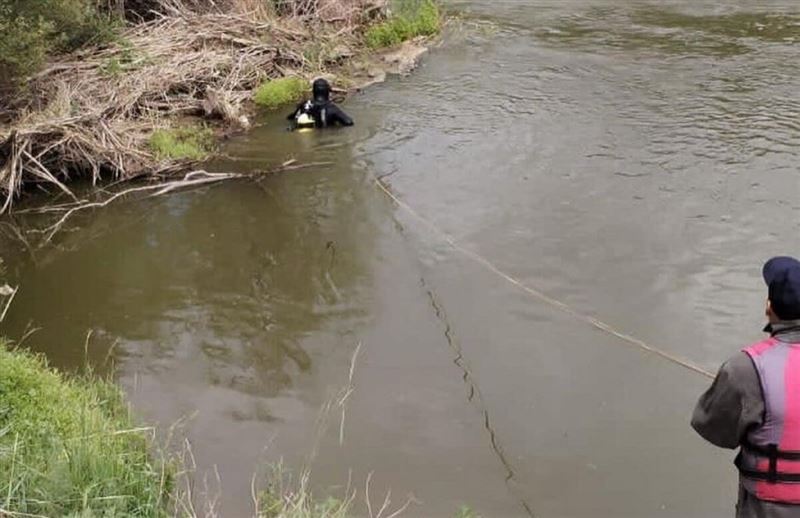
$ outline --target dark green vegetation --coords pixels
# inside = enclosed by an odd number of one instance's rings
[[[112,17],[101,12],[94,0],[12,0],[0,2],[0,79],[0,86],[9,86],[21,77],[34,71],[42,64],[49,53],[69,51],[91,42],[102,42],[110,39],[115,31]]]
[[[213,145],[213,134],[210,129],[203,127],[180,127],[182,128],[162,129],[157,130],[151,135],[149,143],[151,149],[158,159],[178,159],[201,160],[207,156]]]
[[[367,45],[373,49],[396,45],[404,41],[420,36],[430,36],[439,32],[441,24],[440,10],[434,0],[405,0],[396,2],[392,13],[388,20],[370,27],[365,34]]]
[[[155,459],[149,438],[153,430],[136,428],[120,390],[112,382],[87,376],[66,377],[48,368],[42,359],[27,353],[9,350],[6,343],[0,341],[0,485],[3,489],[0,499],[0,511],[50,516],[130,516],[149,517],[166,516],[173,484],[173,472],[168,462]]]
[[[310,87],[309,83],[304,79],[296,77],[285,77],[268,81],[255,90],[253,98],[257,105],[270,109],[274,109],[280,106],[299,100],[309,91]]]

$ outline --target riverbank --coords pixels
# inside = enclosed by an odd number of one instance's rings
[[[15,201],[35,187],[75,199],[68,182],[76,178],[90,178],[93,183],[137,179],[165,179],[190,170],[194,164],[213,153],[215,139],[248,129],[257,104],[253,94],[271,81],[283,78],[298,78],[300,84],[320,75],[333,78],[337,87],[336,95],[342,96],[383,78],[387,68],[403,73],[419,56],[421,45],[399,43],[435,33],[439,27],[439,12],[432,0],[407,0],[391,11],[385,0],[329,0],[311,3],[297,0],[270,7],[235,8],[247,2],[234,2],[226,8],[202,8],[202,4],[171,3],[150,20],[127,26],[102,46],[83,48],[50,61],[43,69],[28,78],[26,87],[5,105],[0,132],[0,213],[10,211]],[[264,102],[272,108],[296,100],[306,92],[296,87],[277,103]]]
[[[178,463],[154,446],[154,429],[135,425],[120,389],[111,382],[91,375],[66,377],[49,368],[43,359],[24,352],[10,350],[7,343],[0,340],[0,479],[4,492],[0,505],[0,516],[18,516],[163,516],[168,513],[178,515],[175,485]]]
[[[188,445],[180,448],[169,443],[174,433],[164,434],[149,426],[141,426],[133,416],[122,390],[109,379],[99,377],[90,372],[69,376],[50,368],[44,358],[12,347],[0,338],[0,484],[4,489],[0,504],[0,516],[104,516],[175,517],[217,516],[213,499],[209,495],[196,497],[192,455]],[[262,483],[253,482],[253,516],[259,518],[347,518],[356,499],[356,492],[348,487],[340,498],[315,499],[310,486],[310,472],[304,471],[294,478],[279,465],[271,467]]]

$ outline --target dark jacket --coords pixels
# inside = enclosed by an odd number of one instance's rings
[[[339,125],[342,126],[351,126],[355,123],[352,119],[330,100],[330,86],[326,80],[319,79],[314,82],[312,91],[313,99],[309,101],[305,101],[297,105],[296,109],[292,113],[287,116],[287,120],[294,122],[300,114],[305,113],[309,115],[314,121],[315,127],[320,128]]]
[[[761,426],[764,417],[765,407],[758,374],[749,356],[743,352],[739,352],[723,364],[711,386],[700,398],[693,412],[691,426],[706,440],[720,447],[734,449],[740,445],[750,428]],[[745,491],[740,485],[736,517],[741,518],[800,518],[800,506],[779,504],[759,500]],[[768,326],[765,330],[778,339],[787,343],[800,343],[800,321],[787,321]]]

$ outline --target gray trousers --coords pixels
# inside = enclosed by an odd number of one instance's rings
[[[736,518],[800,518],[800,505],[781,504],[760,500],[748,492],[740,484],[738,500],[736,507]]]

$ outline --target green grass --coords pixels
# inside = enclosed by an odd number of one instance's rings
[[[184,127],[178,128],[156,130],[150,137],[149,146],[158,159],[181,159],[202,160],[208,155],[213,145],[213,135],[210,129],[202,127]]]
[[[171,464],[163,460],[154,460],[148,429],[136,429],[120,390],[110,381],[89,377],[67,377],[49,368],[41,358],[24,352],[9,350],[6,343],[0,341],[0,509],[0,514],[24,513],[48,516],[98,517],[113,516],[156,517],[166,516],[174,479]]]
[[[286,77],[268,81],[257,88],[254,94],[254,102],[260,106],[270,109],[274,109],[287,104],[300,100],[309,90],[309,85],[307,81],[301,78],[295,77]]]
[[[48,367],[43,357],[11,348],[0,338],[0,516],[43,516],[79,518],[121,517],[162,518],[173,516],[196,517],[182,492],[176,487],[186,481],[179,474],[185,465],[181,460],[164,456],[154,442],[152,428],[136,427],[120,389],[110,380],[99,378],[90,372],[80,376],[66,376]],[[256,518],[348,518],[356,494],[348,489],[345,500],[330,497],[316,501],[310,490],[310,473],[306,471],[295,480],[278,465],[272,466],[268,483],[259,496]]]
[[[365,40],[368,46],[374,49],[393,46],[418,36],[430,36],[438,33],[441,27],[441,15],[435,0],[398,0],[396,12],[387,20],[369,28],[365,35]]]

